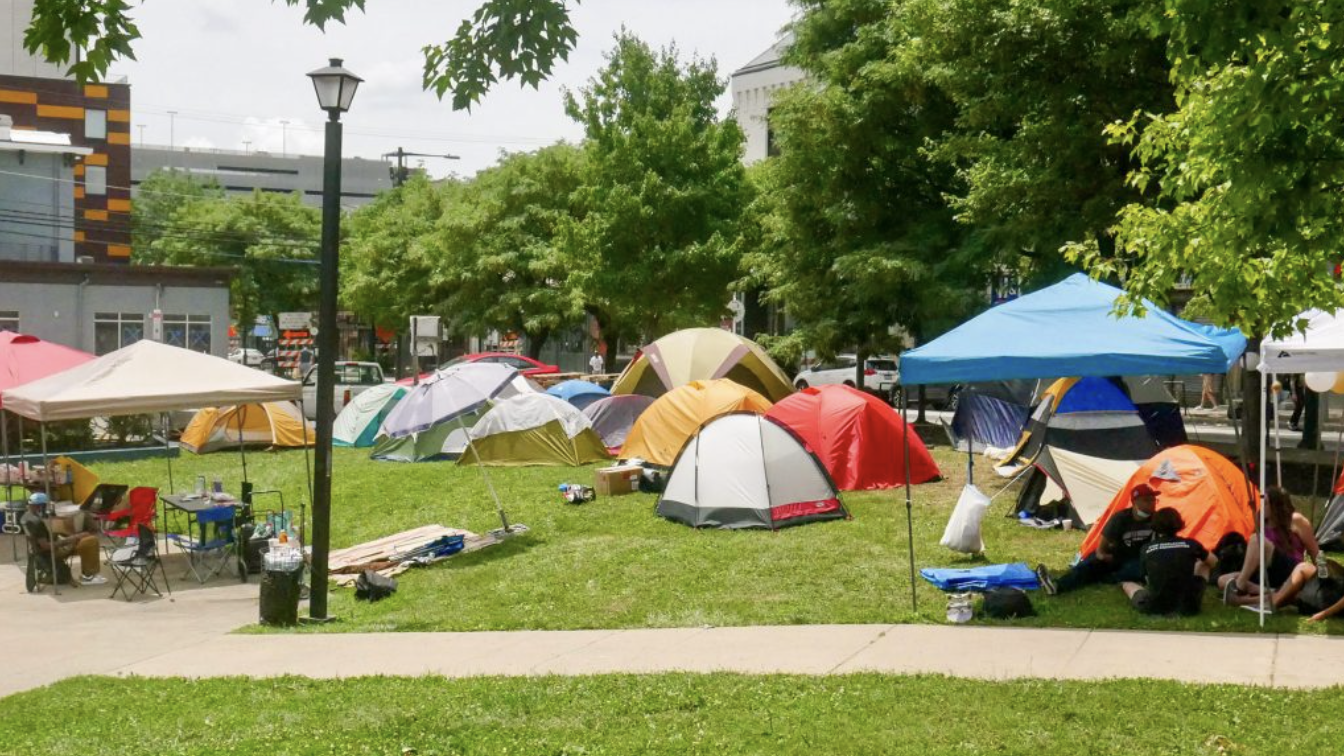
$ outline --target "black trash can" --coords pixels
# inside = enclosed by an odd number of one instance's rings
[[[287,627],[297,625],[301,586],[302,568],[290,570],[265,570],[261,579],[260,598],[260,621],[262,625]]]

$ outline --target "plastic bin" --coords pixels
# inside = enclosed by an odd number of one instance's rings
[[[264,569],[260,585],[259,620],[262,625],[286,627],[298,625],[298,608],[300,599],[302,570],[301,566],[290,570],[276,569]]]

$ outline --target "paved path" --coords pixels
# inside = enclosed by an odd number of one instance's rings
[[[1306,688],[1344,684],[1344,638],[898,625],[863,625],[528,632],[253,635],[229,634],[233,629],[256,620],[258,586],[221,579],[202,587],[175,579],[172,598],[128,602],[107,600],[111,587],[64,589],[61,595],[24,593],[21,570],[10,561],[8,544],[0,542],[0,645],[9,651],[0,666],[0,696],[40,686],[74,675],[221,676],[242,673],[326,678],[365,675],[501,675],[647,673],[667,671],[824,674],[856,672],[937,673],[988,679],[1027,677],[1088,679],[1142,675],[1201,682],[1222,682]],[[179,574],[180,565],[170,564],[170,577]]]

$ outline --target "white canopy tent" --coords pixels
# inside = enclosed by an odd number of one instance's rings
[[[303,399],[300,384],[213,356],[147,340],[141,341],[61,372],[0,392],[0,408],[42,424],[41,443],[44,469],[48,464],[46,422],[126,415],[149,414],[206,407]],[[246,489],[246,459],[243,455],[243,476]],[[171,460],[169,456],[169,486],[172,486]],[[55,570],[55,553],[53,549],[53,574]],[[2,440],[7,455],[7,439]],[[164,432],[165,446],[170,441]]]

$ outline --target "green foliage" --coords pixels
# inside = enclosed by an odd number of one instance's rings
[[[575,257],[569,277],[577,297],[606,324],[614,323],[630,334],[656,336],[679,327],[717,322],[725,311],[739,254],[734,245],[737,221],[748,198],[744,171],[740,163],[742,132],[734,121],[719,121],[713,104],[727,83],[717,76],[715,61],[695,58],[683,65],[674,47],[657,51],[623,30],[603,67],[582,89],[566,93],[566,112],[585,127],[587,166],[577,197],[584,213],[571,230]]]
[[[422,175],[414,175],[408,182],[393,191],[381,193],[374,202],[357,210],[345,225],[341,261],[341,297],[343,304],[379,326],[399,329],[405,327],[412,315],[438,314],[447,317],[443,293],[435,286],[434,279],[445,254],[435,235],[436,226],[448,207],[462,191],[461,185],[451,182],[436,186]]]
[[[1170,754],[1197,756],[1331,753],[1340,739],[1337,706],[1344,703],[1342,690],[1299,691],[1257,686],[1201,685],[1155,680],[981,680],[871,674],[817,675],[662,674],[638,675],[476,677],[466,679],[379,677],[315,680],[296,677],[207,679],[75,678],[0,701],[0,741],[8,753],[59,756],[234,754],[241,756],[363,754],[442,756],[448,754],[767,754],[809,756],[832,754],[1032,754],[1039,756]],[[33,712],[58,711],[76,700],[91,715],[72,717],[58,727],[36,726]],[[1068,653],[1047,645],[1043,655]]]
[[[257,192],[249,196],[220,199],[211,195],[188,200],[173,212],[168,222],[171,232],[154,241],[148,250],[141,249],[137,262],[148,264],[231,267],[236,271],[231,282],[230,301],[238,323],[252,323],[258,314],[273,316],[279,312],[313,310],[317,288],[317,249],[320,237],[320,218],[318,210],[304,205],[299,195]]]
[[[1334,309],[1344,303],[1344,293],[1330,272],[1344,256],[1344,124],[1339,117],[1344,85],[1338,58],[1344,32],[1344,4],[1276,1],[1242,4],[1196,0],[1170,0],[1149,12],[1150,28],[1169,37],[1168,58],[1177,96],[1174,111],[1136,113],[1107,130],[1114,142],[1131,149],[1142,165],[1129,176],[1134,189],[1157,195],[1157,202],[1129,204],[1119,215],[1114,252],[1093,244],[1073,244],[1068,253],[1096,275],[1122,279],[1131,297],[1121,306],[1138,309],[1141,296],[1162,304],[1177,285],[1186,283],[1192,293],[1191,311],[1256,336],[1289,334],[1297,325],[1297,315],[1306,308]]]
[[[578,39],[569,16],[569,0],[483,0],[477,10],[461,23],[452,39],[442,44],[425,46],[424,86],[441,96],[452,91],[453,109],[466,109],[476,102],[500,79],[514,79],[534,87],[551,73],[556,60],[566,60]],[[70,64],[67,71],[81,81],[100,81],[115,60],[134,57],[132,46],[141,35],[130,17],[131,5],[125,0],[34,0],[32,22],[24,36],[24,49],[58,65]],[[305,6],[304,22],[323,30],[329,22],[345,23],[350,10],[364,11],[365,0],[283,0],[287,6]]]
[[[137,188],[132,211],[133,237],[133,264],[155,263],[156,258],[151,251],[152,245],[161,238],[176,236],[178,231],[173,225],[173,216],[184,206],[193,200],[218,200],[224,197],[224,191],[214,179],[199,180],[188,173],[170,169],[153,171]]]
[[[535,357],[554,330],[580,321],[582,306],[571,298],[567,284],[570,265],[563,233],[577,214],[573,197],[582,179],[585,152],[571,145],[560,144],[534,152],[503,155],[498,165],[477,174],[458,195],[452,211],[439,221],[434,246],[444,251],[434,273],[434,287],[444,293],[444,307],[453,330],[462,335],[480,334],[493,329],[526,333],[529,350]]]
[[[112,437],[117,444],[122,445],[132,441],[140,441],[148,439],[154,431],[156,418],[152,415],[124,415],[106,418],[106,424],[107,434]]]

